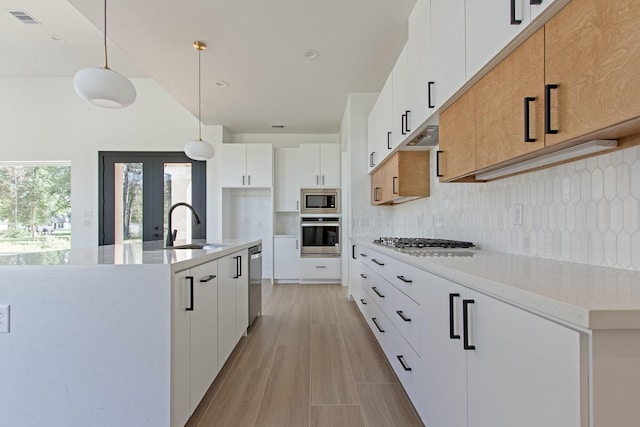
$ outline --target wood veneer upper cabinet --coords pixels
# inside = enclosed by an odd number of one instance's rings
[[[430,196],[429,155],[429,151],[399,151],[394,154],[377,170],[371,175],[372,183],[372,204],[376,205],[397,203],[401,201],[407,201]]]
[[[539,149],[544,147],[544,28],[537,32],[485,76],[476,86],[476,168],[481,169]],[[526,104],[528,107],[529,130],[525,129]]]
[[[437,173],[441,181],[449,181],[471,173],[476,170],[476,142],[475,85],[448,108],[440,114],[439,143],[439,158],[437,162]]]
[[[574,0],[546,24],[545,45],[545,74],[546,84],[558,84],[558,89],[551,91],[552,120],[551,127],[558,130],[557,134],[546,135],[546,145],[551,145],[587,134],[640,116],[640,80],[637,75],[640,67],[640,8],[636,0]]]

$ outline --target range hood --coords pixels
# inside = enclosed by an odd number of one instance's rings
[[[433,147],[438,145],[439,139],[439,125],[428,125],[423,129],[411,140],[405,146],[412,147]]]

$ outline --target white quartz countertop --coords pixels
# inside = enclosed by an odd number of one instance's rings
[[[579,328],[594,329],[640,329],[640,272],[610,268],[483,250],[473,250],[473,257],[422,257],[412,256],[395,249],[383,247],[363,239],[356,242],[359,244],[464,286],[542,315]]]
[[[96,247],[0,256],[0,266],[49,266],[72,265],[84,266],[99,265],[163,265],[170,266],[173,271],[190,268],[198,264],[219,258],[246,248],[260,244],[261,240],[250,241],[225,239],[208,241],[197,240],[192,243],[206,243],[222,245],[223,246],[211,249],[165,249],[163,241],[140,242],[101,246]],[[176,247],[185,242],[177,241]]]

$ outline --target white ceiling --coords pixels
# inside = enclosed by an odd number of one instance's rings
[[[129,77],[152,77],[196,116],[198,107],[198,54],[191,44],[196,40],[203,40],[209,46],[202,54],[202,118],[205,125],[221,124],[233,133],[337,133],[349,92],[378,92],[407,38],[407,18],[416,0],[185,0],[181,1],[123,0],[108,0],[109,66]],[[103,65],[102,39],[103,1],[98,0],[3,0],[0,7],[0,77],[31,76],[72,76],[79,68]],[[13,9],[23,9],[39,21],[40,25],[24,25],[7,12]],[[319,57],[311,62],[303,56],[306,49],[318,49]],[[215,85],[220,79],[228,82],[230,87],[220,88]],[[285,124],[285,129],[271,129],[271,124]],[[50,35],[64,37],[64,42],[54,41]]]

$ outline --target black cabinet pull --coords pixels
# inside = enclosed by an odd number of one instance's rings
[[[367,255],[368,254],[363,253],[360,253],[361,258],[362,257],[365,257],[366,259]]]
[[[544,113],[545,119],[545,134],[557,134],[559,131],[556,129],[552,129],[551,122],[551,91],[556,89],[560,86],[556,84],[546,84],[545,87],[545,109]]]
[[[455,328],[455,303],[454,299],[460,297],[460,293],[449,293],[449,331],[450,339],[460,339],[460,335],[456,333]]]
[[[390,151],[392,149],[391,144],[391,138],[392,132],[387,132],[387,147]]]
[[[364,279],[365,279],[369,276],[367,276],[363,273],[361,273],[360,276]]]
[[[404,360],[404,356],[400,355],[397,355],[397,358],[405,371],[411,371],[412,369],[412,368],[408,366]]]
[[[536,97],[525,97],[524,100],[524,142],[528,143],[529,142],[536,142],[536,138],[531,138],[530,133],[530,103],[536,100]]]
[[[398,275],[397,278],[405,283],[412,283],[412,280],[408,279],[407,279],[402,275]]]
[[[436,175],[437,177],[441,177],[445,176],[440,172],[440,155],[444,152],[440,150],[437,150],[436,153]]]
[[[386,331],[382,329],[377,322],[377,318],[372,318],[372,320],[375,325],[379,331],[379,332],[383,333]]]
[[[378,195],[378,191],[380,187],[374,187],[374,202],[375,202],[379,201]]]
[[[189,280],[190,296],[189,301],[190,299],[190,303],[189,305],[186,309],[186,311],[193,311],[194,309],[194,277],[190,276],[185,277]]]
[[[356,245],[352,245],[352,259],[357,259],[356,257],[355,248],[356,250]]]
[[[511,8],[510,10],[511,22],[510,20],[511,25],[519,25],[523,22],[519,19],[517,19],[516,14],[516,1],[521,1],[519,0],[511,0],[510,4]]]
[[[238,260],[239,256],[234,256],[233,258],[235,262],[235,267],[236,271],[235,272],[235,276],[233,276],[234,279],[239,278],[239,262]]]
[[[406,118],[407,118],[406,114],[402,114],[401,117],[401,131],[402,135],[406,135]]]
[[[410,110],[406,110],[405,115],[405,130],[406,134],[410,133],[411,132],[410,125],[410,115],[411,111]]]
[[[373,159],[373,155],[374,157],[375,152],[371,152],[370,155],[370,166],[372,169],[375,165]]]
[[[373,262],[378,265],[380,266],[384,266],[385,264],[381,262],[376,259],[372,259],[372,263]]]
[[[210,281],[215,278],[216,278],[216,275],[210,275],[206,277],[199,280],[201,283],[205,283]]]
[[[429,109],[435,108],[435,106],[433,102],[433,91],[435,83],[434,81],[429,81],[428,84],[428,108],[431,108]]]
[[[538,5],[542,4],[542,1],[544,0],[530,0],[530,5]]]
[[[397,183],[398,177],[393,177],[392,180],[392,193],[394,194],[398,194],[397,187]]]
[[[476,302],[473,300],[463,300],[463,348],[466,350],[474,350],[476,349],[475,345],[469,344],[469,325],[468,306]]]
[[[361,300],[360,298],[360,300],[362,304],[363,305],[367,305],[366,301],[362,298]]]
[[[411,322],[411,318],[406,317],[403,312],[403,311],[400,310],[396,311],[396,312],[403,321],[407,322]]]
[[[242,277],[242,256],[238,256],[238,260],[239,272],[238,277]]]
[[[385,295],[381,294],[377,289],[377,287],[372,287],[371,289],[381,298],[385,298]]]

